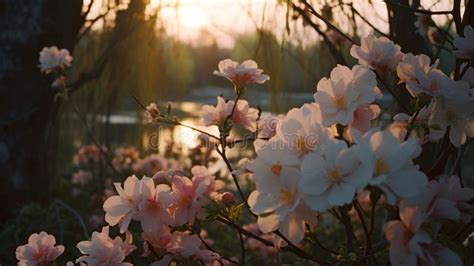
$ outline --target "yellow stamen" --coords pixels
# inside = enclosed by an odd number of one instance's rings
[[[388,166],[382,158],[377,158],[375,162],[375,175],[378,176],[383,174],[387,172],[388,170]]]
[[[160,207],[160,206],[157,201],[150,199],[148,199],[148,204],[149,202],[148,207],[147,205],[149,211],[155,213],[159,212],[161,208]]]
[[[271,169],[272,173],[278,176],[280,176],[282,168],[282,165],[279,163],[277,163],[273,165],[272,164]]]
[[[344,97],[338,96],[337,95],[334,99],[334,103],[337,108],[341,108],[345,107],[346,104],[345,101]]]
[[[304,136],[299,136],[296,140],[296,148],[300,153],[305,154],[309,153],[311,151],[311,147],[308,145],[307,140]]]
[[[192,199],[188,197],[183,197],[178,200],[178,205],[181,206],[187,206],[191,205]]]
[[[281,188],[280,191],[280,201],[281,201],[288,204],[289,203],[291,203],[293,201],[294,197],[293,193],[291,191],[287,189]]]
[[[328,173],[328,178],[330,183],[335,184],[339,183],[343,178],[343,176],[338,168],[333,168],[335,169],[331,169]]]

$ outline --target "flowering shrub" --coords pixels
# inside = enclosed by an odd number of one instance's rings
[[[143,108],[147,122],[188,127],[201,133],[208,149],[217,152],[228,171],[225,175],[210,173],[210,164],[181,167],[180,162],[153,155],[142,159],[133,147],[117,149],[110,165],[120,176],[119,182],[114,182],[115,192],[111,190],[111,180],[103,185],[106,191],[102,204],[107,226],[92,234],[92,239],[80,242],[76,245],[82,255],[74,262],[90,265],[132,265],[136,256],[146,257],[151,265],[167,265],[172,262],[183,264],[245,264],[246,252],[255,252],[265,264],[281,260],[280,253],[291,253],[300,259],[325,265],[340,264],[376,264],[388,257],[391,265],[463,265],[458,246],[465,240],[472,222],[474,190],[464,186],[458,168],[463,148],[474,134],[472,66],[465,64],[461,75],[452,78],[437,68],[439,61],[432,62],[427,55],[402,54],[400,47],[387,38],[369,35],[351,48],[350,53],[360,63],[351,68],[339,65],[317,83],[314,101],[280,115],[263,118],[259,109],[251,107],[251,102],[244,99],[247,86],[263,83],[269,79],[253,60],[248,60],[240,64],[229,59],[220,62],[215,74],[229,80],[234,87],[235,99],[217,98],[217,104],[203,106],[201,110],[202,124],[217,127],[219,134],[215,135],[184,124],[168,112],[161,112],[155,102]],[[54,261],[63,251],[63,246],[55,246],[55,238],[43,232],[31,236],[27,245],[17,248],[17,257],[21,263]],[[76,186],[85,186],[95,178],[92,173],[93,165],[107,158],[107,149],[96,146],[84,146],[73,160],[79,169],[71,179]],[[398,102],[405,112],[394,115],[392,123],[386,123],[380,117],[384,108],[377,101],[394,89],[385,84],[387,77],[396,79],[412,98],[412,102]],[[228,256],[213,247],[213,241],[202,236],[208,225],[219,228],[226,226],[238,233],[240,250]],[[461,59],[473,59],[473,28],[466,27],[463,38],[454,39],[455,53]],[[228,150],[240,148],[236,143],[253,144],[255,157],[241,160],[236,169],[228,154]],[[69,56],[61,60],[44,59],[56,54],[47,49],[41,53],[44,72],[70,65]],[[418,158],[433,148],[433,143],[439,143],[439,156],[422,165]],[[230,136],[237,126],[246,131],[242,140]],[[334,235],[333,241],[321,242],[325,227]],[[459,151],[453,165],[446,164],[447,157],[454,149]],[[109,226],[118,228],[122,236],[109,236]],[[416,23],[423,32],[427,31],[423,17]],[[250,177],[251,183],[243,187],[243,180]],[[143,254],[137,254],[138,246],[143,246]],[[226,176],[232,176],[233,188]],[[397,95],[393,93],[393,100],[400,101]]]
[[[73,58],[70,53],[67,49],[58,49],[55,45],[50,47],[44,47],[40,53],[39,62],[39,67],[43,73],[52,75],[54,76],[54,80],[51,85],[52,88],[59,89],[66,87],[66,78],[64,72],[66,68],[70,67],[72,62]]]
[[[55,236],[49,235],[45,232],[38,233],[40,234],[35,233],[30,236],[28,240],[28,244],[24,245],[18,247],[16,251],[16,257],[19,261],[18,265],[30,265],[45,264],[53,262],[64,252],[64,246],[60,245],[55,246],[56,242]]]

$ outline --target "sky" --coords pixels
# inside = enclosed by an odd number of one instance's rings
[[[215,39],[219,46],[230,48],[234,45],[234,36],[240,33],[254,31],[257,27],[270,29],[276,33],[285,33],[285,22],[286,6],[277,4],[278,0],[151,0],[147,12],[157,12],[157,7],[161,5],[160,16],[165,23],[167,32],[191,44],[197,44]],[[385,3],[381,0],[373,0],[371,6],[366,4],[367,1],[358,0],[353,2],[356,9],[369,21],[383,31],[387,32],[388,28],[385,19],[386,11]],[[315,41],[319,38],[312,29],[303,26],[300,20],[292,24],[293,32],[289,39],[298,39],[304,45]],[[429,0],[422,0],[421,3],[424,8],[429,8],[433,10],[450,10],[452,0],[443,0],[439,1]],[[346,18],[334,13],[339,27],[345,31],[349,30],[349,25]],[[102,0],[96,0],[93,9],[88,16],[92,19],[100,13]],[[320,10],[323,2],[336,2],[340,0],[328,1],[316,1],[312,1],[316,10]],[[362,26],[358,30],[362,36],[371,31],[368,26]],[[438,16],[434,19],[440,23],[446,20],[445,16]],[[208,38],[202,38],[202,32],[207,32]],[[84,4],[86,7],[90,0],[86,0]],[[365,25],[359,19],[358,25]],[[351,2],[347,0],[343,2]]]

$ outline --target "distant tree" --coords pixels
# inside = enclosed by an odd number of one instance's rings
[[[49,129],[54,121],[60,103],[53,101],[55,91],[51,89],[51,78],[41,74],[37,66],[38,62],[39,51],[46,46],[56,46],[73,51],[77,36],[84,23],[87,12],[83,12],[83,0],[64,1],[60,0],[4,0],[0,5],[0,71],[0,170],[0,221],[11,215],[12,208],[20,202],[34,199],[40,201],[47,197],[48,179],[47,162]]]

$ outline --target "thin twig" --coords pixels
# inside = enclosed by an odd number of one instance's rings
[[[358,200],[354,200],[354,204],[353,205],[358,215],[362,225],[366,240],[365,251],[365,255],[368,255],[370,251],[371,247],[371,239],[369,231],[365,222],[361,208],[359,203]]]
[[[256,217],[258,215],[256,215],[252,212],[248,203],[239,184],[237,176],[234,174],[233,173],[233,169],[225,153],[225,149],[223,145],[222,147],[223,151],[220,151],[218,147],[216,147],[216,151],[220,154],[226,165],[231,174],[231,175],[236,186],[240,196],[242,200],[245,204],[248,210],[252,215],[252,216]]]
[[[57,199],[55,199],[54,202],[55,203],[61,206],[73,214],[79,221],[80,226],[82,227],[83,233],[86,239],[90,239],[85,223],[81,215],[75,210],[71,207],[65,203]]]
[[[175,120],[174,125],[180,126],[191,129],[200,133],[201,133],[210,137],[218,140],[220,138],[212,134],[202,130],[196,128],[189,125],[184,124],[180,123],[182,122],[176,121]]]
[[[351,5],[351,8],[358,17],[373,29],[378,33],[383,36],[389,39],[390,39],[390,37],[389,35],[385,33],[380,30],[363,16],[360,14],[358,10],[353,7],[353,5]]]
[[[156,251],[154,249],[153,245],[148,241],[145,241],[145,242],[148,246],[153,255],[158,259],[161,257],[156,253]]]
[[[70,89],[70,95],[76,91],[85,84],[100,77],[102,73],[107,65],[111,56],[115,50],[121,43],[125,39],[127,38],[132,31],[134,31],[137,25],[136,25],[131,25],[129,30],[125,32],[121,35],[117,35],[110,41],[109,45],[105,48],[103,53],[97,60],[93,67],[88,71],[83,72],[79,74],[79,76],[76,80],[66,84],[66,87]],[[124,38],[118,38],[122,36]]]
[[[79,34],[76,38],[76,43],[78,42],[92,29],[93,25],[101,19],[105,18],[106,15],[108,15],[108,10],[106,13],[99,15],[93,19],[85,22],[89,23],[89,26],[87,27],[82,31]]]
[[[358,43],[341,30],[320,14],[313,8],[311,4],[309,4],[306,0],[302,0],[302,3],[309,9],[311,13],[324,22],[327,26],[329,28],[333,29],[346,39],[353,44],[358,44]]]
[[[170,124],[176,126],[181,126],[195,131],[208,136],[217,140],[220,140],[220,138],[212,134],[194,127],[189,125],[184,124],[177,120],[171,120],[169,121],[161,120],[156,122],[160,123],[161,121],[161,123]],[[132,95],[133,98],[140,107],[146,112],[148,112],[145,106],[136,95]],[[165,118],[164,116],[160,115],[161,118]]]
[[[453,14],[454,12],[453,10],[445,11],[433,11],[421,9],[412,8],[412,7],[394,2],[387,0],[384,1],[388,4],[406,9],[407,9],[415,13],[425,14],[430,15],[438,15]]]
[[[369,234],[371,235],[374,229],[375,225],[375,210],[377,202],[376,200],[375,202],[371,202],[371,208],[370,219],[370,223]]]
[[[261,138],[257,138],[253,136],[251,137],[245,137],[241,139],[236,140],[232,140],[227,142],[226,143],[228,147],[232,147],[236,145],[237,144],[243,143],[244,145],[248,143],[249,142],[253,142],[257,140],[269,140],[270,138],[263,137]]]
[[[329,39],[325,33],[320,29],[318,25],[314,23],[305,11],[293,3],[292,4],[292,8],[300,14],[305,22],[313,28],[317,33],[323,37],[323,40],[332,55],[336,61],[336,63],[346,65],[346,61],[342,55]]]
[[[454,164],[453,165],[451,172],[451,175],[457,174],[460,179],[462,184],[461,171],[460,172],[461,161],[463,156],[466,148],[473,140],[474,139],[471,139],[463,145],[458,151],[458,154]]]
[[[240,241],[241,255],[241,265],[245,265],[245,246],[243,236],[241,231],[238,231]]]
[[[320,242],[316,236],[316,234],[310,231],[310,227],[307,225],[306,227],[309,232],[310,232],[309,236],[309,240],[314,242],[322,249],[330,254],[337,256],[340,254],[333,250],[325,246]]]
[[[94,0],[90,0],[90,1],[84,13],[85,14],[82,14],[83,19],[86,20],[87,17],[90,12],[95,1]]]
[[[259,241],[268,246],[275,247],[275,246],[271,241],[264,239],[257,235],[249,231],[244,229],[235,223],[229,220],[222,217],[217,217],[216,220],[220,222],[230,226],[235,229],[241,231],[243,235],[245,235]],[[331,265],[331,264],[319,258],[315,257],[296,247],[292,246],[282,246],[284,247],[280,247],[280,250],[293,253],[301,257],[302,258],[314,261],[319,263],[322,265]]]
[[[450,129],[448,128],[446,132],[442,142],[442,146],[440,154],[436,160],[431,168],[426,173],[430,180],[442,173],[445,165],[446,165],[450,150],[451,150],[452,146],[449,140],[449,133]]]
[[[108,154],[103,148],[100,144],[95,138],[91,131],[87,121],[86,117],[82,115],[82,114],[76,105],[72,100],[73,99],[69,99],[69,101],[73,107],[77,115],[83,123],[89,136],[89,137],[94,144],[99,150],[99,151],[104,157],[105,162],[118,178],[121,174],[119,172],[108,159]]]
[[[401,107],[403,111],[409,114],[411,114],[410,107],[409,109],[406,105],[405,107],[404,101],[402,101],[396,93],[383,81],[382,77],[380,77],[376,72],[376,76],[378,80],[383,86],[394,98],[399,106]]]
[[[237,265],[241,265],[240,264],[239,262],[225,256],[223,256],[213,248],[198,234],[195,235],[201,240],[201,241],[206,248],[211,251],[218,254],[221,258]]]
[[[451,239],[454,241],[456,240],[465,233],[468,229],[474,225],[474,219],[472,219],[460,229],[460,231],[455,234]]]
[[[412,131],[414,123],[416,122],[417,117],[419,114],[419,113],[423,107],[421,107],[417,109],[417,110],[406,127],[407,128],[407,132],[405,137],[404,140],[405,141],[407,141]]]

